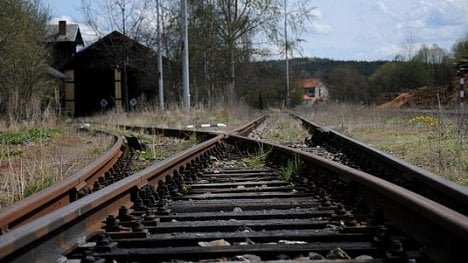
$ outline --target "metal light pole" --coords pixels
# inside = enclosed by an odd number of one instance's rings
[[[187,0],[182,0],[182,18],[183,40],[184,38],[183,45],[183,57],[182,62],[183,84],[183,102],[184,110],[187,112],[191,111],[190,110],[190,102],[189,79],[189,64],[188,43],[188,39],[187,16]]]
[[[160,9],[159,0],[156,1],[157,9],[156,7],[157,15],[157,31],[158,45],[157,50],[158,62],[158,80],[159,94],[159,98],[160,110],[163,111],[165,107],[164,106],[164,97],[163,76],[163,68],[162,64],[161,45],[160,22]]]
[[[460,103],[461,111],[465,110],[464,109],[464,72],[462,71],[460,75]]]
[[[284,0],[284,14],[285,12],[284,20],[285,40],[285,57],[286,77],[286,107],[289,107],[290,105],[290,100],[289,81],[289,70],[288,51],[288,47],[287,28],[287,11],[286,0]]]

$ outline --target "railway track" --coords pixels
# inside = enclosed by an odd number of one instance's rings
[[[126,141],[121,137],[105,131],[99,130],[93,130],[94,132],[101,133],[114,137],[114,145],[98,159],[81,170],[57,184],[47,188],[35,195],[20,201],[9,207],[1,210],[0,217],[0,234],[3,234],[17,227],[43,216],[67,205],[93,192],[101,189],[115,182],[124,178],[133,173],[131,166],[133,159],[134,150],[140,147],[139,142],[132,136],[126,136]],[[127,131],[132,131],[154,135],[161,135],[167,137],[173,137],[187,139],[194,135],[199,141],[214,137],[214,132],[199,131],[191,129],[183,130],[167,128],[129,126],[123,125],[118,125],[117,128]],[[245,124],[232,131],[234,133],[244,134],[249,132],[260,122],[266,117],[262,116],[252,121]]]
[[[88,195],[66,206],[0,236],[0,260],[7,262],[114,262],[156,262],[176,260],[196,261],[203,260],[258,260],[267,261],[297,259],[307,261],[323,258],[340,262],[452,262],[464,256],[463,248],[468,240],[468,222],[466,216],[416,193],[366,173],[301,150],[241,137],[260,123],[260,118],[230,134],[213,134],[210,139]],[[259,169],[247,169],[242,158],[260,154],[267,156],[266,167]],[[287,167],[293,167],[288,181],[279,180]]]
[[[138,140],[133,136],[129,136],[121,137],[107,131],[91,129],[89,131],[108,135],[114,138],[114,143],[111,148],[96,160],[84,168],[60,182],[36,194],[18,202],[11,206],[0,211],[0,234],[3,234],[13,229],[65,206],[91,193],[99,190],[115,182],[124,178],[133,173],[132,164],[135,160],[135,150],[141,150]],[[136,131],[165,136],[186,139],[193,135],[199,140],[203,140],[203,137],[212,137],[211,133],[194,131],[158,128],[146,128],[130,126],[119,126],[118,128],[125,129],[128,131]]]
[[[468,221],[466,215],[398,185],[305,151],[243,137],[264,119],[259,118],[227,134],[206,133],[206,141],[113,183],[108,186],[0,235],[0,260],[7,262],[144,262],[221,260],[228,261],[249,261],[314,260],[348,262],[454,262],[465,255],[463,249],[468,240]],[[266,156],[265,167],[258,169],[247,169],[243,157],[252,156]],[[291,177],[286,181],[278,179],[286,173]]]
[[[468,188],[449,181],[426,170],[422,169],[402,160],[339,133],[331,129],[320,126],[300,116],[291,115],[301,121],[303,126],[309,131],[310,137],[305,140],[308,147],[305,149],[319,154],[325,152],[329,153],[335,161],[341,162],[345,164],[393,183],[419,194],[453,209],[465,215],[468,215]]]
[[[130,166],[131,154],[131,150],[127,147],[122,138],[107,133],[107,135],[114,137],[114,145],[98,159],[73,175],[54,185],[34,195],[20,201],[11,206],[0,211],[0,234],[3,234],[15,228],[23,225],[29,222],[67,205],[76,200],[111,183],[111,181],[117,180],[126,176],[131,173]],[[106,133],[101,131],[96,131],[100,133]]]

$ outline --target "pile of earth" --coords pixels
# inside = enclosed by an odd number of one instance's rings
[[[380,105],[379,107],[386,108],[419,108],[424,109],[438,107],[438,105],[449,106],[458,103],[459,97],[459,90],[455,88],[446,86],[427,86],[400,93],[395,97],[391,100],[387,102]]]

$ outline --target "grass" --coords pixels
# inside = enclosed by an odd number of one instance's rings
[[[94,136],[88,133],[80,133],[63,122],[58,121],[51,123],[24,123],[4,128],[0,136],[0,179],[0,208],[34,194],[79,170],[94,160],[109,148],[112,143],[111,138],[102,135]]]
[[[56,128],[44,127],[38,127],[26,128],[25,131],[22,127],[17,131],[10,131],[0,132],[0,145],[18,145],[22,144],[31,143],[48,140],[56,137],[61,134],[61,130]]]
[[[272,124],[274,128],[272,130],[270,136],[272,140],[281,141],[302,141],[306,138],[308,134],[306,130],[302,126],[300,122],[292,118],[286,114],[282,113],[277,115],[280,115],[275,119],[276,121]]]
[[[460,117],[456,118],[440,114],[433,116],[416,112],[401,112],[396,110],[382,109],[374,107],[363,107],[354,105],[336,104],[330,104],[309,108],[304,108],[300,111],[303,116],[318,124],[330,127],[348,136],[364,142],[376,148],[380,149],[417,166],[421,167],[456,183],[468,186],[468,147],[467,143],[468,127],[468,121]]]
[[[148,108],[128,113],[117,114],[112,112],[83,119],[83,121],[90,120],[101,123],[110,124],[122,124],[138,126],[144,126],[164,128],[186,128],[187,125],[195,125],[209,123],[214,124],[219,123],[223,123],[227,125],[227,130],[235,128],[255,118],[259,113],[253,110],[249,107],[241,104],[234,107],[229,107],[220,104],[213,108],[208,108],[201,105],[196,105],[191,108],[190,112],[185,112],[182,108],[173,105],[169,106],[166,110],[162,111],[157,108]]]
[[[270,152],[271,151],[265,151],[265,150],[261,148],[259,151],[254,154],[249,156],[250,157],[243,158],[242,162],[243,161],[247,168],[254,169],[259,169],[265,167],[265,162]]]
[[[351,105],[329,103],[321,105],[299,109],[301,115],[319,124],[331,127],[347,135],[390,153],[398,157],[463,185],[468,185],[468,155],[466,139],[468,134],[468,120],[460,119],[453,119],[443,115],[429,118],[425,115],[411,114],[371,107],[363,107]],[[104,136],[94,136],[84,133],[78,133],[63,120],[56,118],[52,122],[47,120],[28,123],[11,124],[8,128],[0,122],[0,202],[0,208],[34,193],[68,176],[93,161],[111,146],[111,139]],[[165,111],[154,109],[122,114],[109,113],[79,120],[100,122],[110,124],[183,128],[190,124],[211,123],[225,123],[229,131],[261,114],[243,105],[233,108],[221,105],[214,109],[210,109],[199,106],[192,108],[188,114],[177,107],[171,107]],[[152,161],[165,158],[194,144],[195,138],[171,142],[173,147],[166,148],[161,145],[169,144],[160,136],[137,135],[149,145],[149,150],[141,153],[141,158]],[[269,135],[278,140],[303,140],[307,135],[298,122],[285,115],[275,124],[278,128]],[[263,150],[245,160],[246,166],[253,168],[263,168],[268,152]],[[281,172],[285,181],[299,168],[296,163],[290,161]]]
[[[297,174],[299,170],[300,165],[298,161],[299,160],[289,160],[286,166],[281,167],[279,172],[280,178],[284,181],[289,182],[293,174]]]

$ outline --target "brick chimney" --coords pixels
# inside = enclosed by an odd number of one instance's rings
[[[62,35],[66,35],[66,30],[67,24],[66,26],[66,21],[62,20],[60,21],[59,22],[59,26],[58,24],[59,30],[59,34]]]

